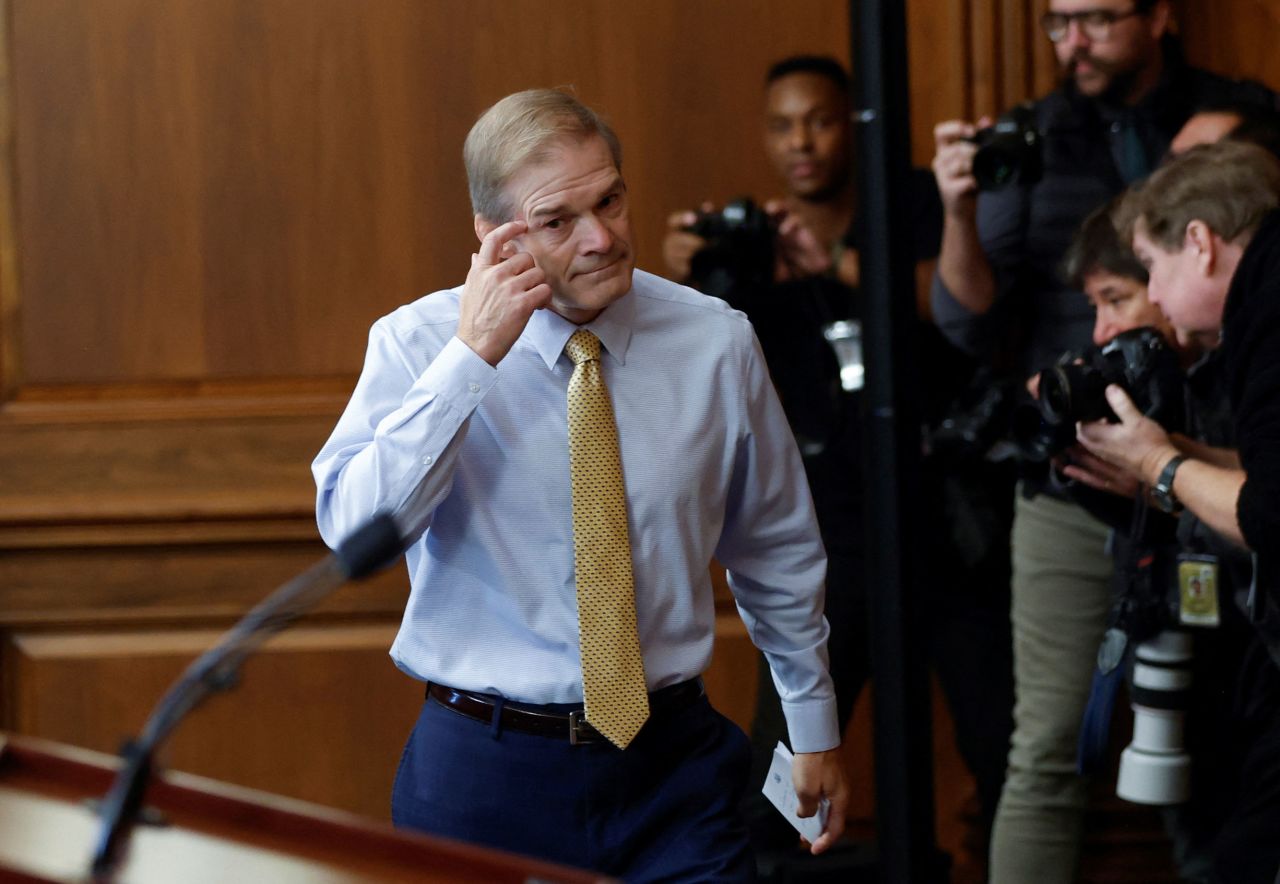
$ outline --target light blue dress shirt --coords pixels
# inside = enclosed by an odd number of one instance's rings
[[[549,310],[538,310],[513,348],[495,369],[455,337],[460,288],[433,294],[398,309],[373,325],[362,376],[337,427],[314,462],[319,530],[331,547],[378,510],[392,512],[412,544],[406,554],[412,590],[392,654],[397,666],[416,678],[531,703],[582,702],[574,569],[566,396],[572,365],[562,348],[577,327]],[[650,691],[699,676],[711,661],[715,608],[708,566],[713,556],[722,563],[749,634],[771,663],[795,751],[820,751],[839,745],[834,696],[827,668],[827,625],[821,614],[826,561],[801,462],[748,319],[718,300],[637,270],[632,290],[586,325],[603,343],[602,369],[616,415],[626,489],[640,640]]]

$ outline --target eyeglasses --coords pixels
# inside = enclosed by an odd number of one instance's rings
[[[1087,10],[1071,13],[1046,12],[1041,18],[1041,25],[1045,33],[1052,42],[1059,42],[1067,37],[1070,24],[1074,21],[1087,39],[1097,42],[1105,42],[1111,35],[1112,27],[1117,21],[1140,14],[1136,7],[1124,12],[1117,12],[1100,9]]]

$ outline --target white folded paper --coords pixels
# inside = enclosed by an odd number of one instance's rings
[[[829,809],[829,800],[821,798],[816,815],[804,819],[797,815],[799,802],[792,778],[793,753],[780,741],[774,751],[773,757],[762,792],[806,840],[812,843],[821,835],[826,826]]]

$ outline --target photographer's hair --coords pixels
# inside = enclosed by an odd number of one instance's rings
[[[466,137],[463,151],[473,211],[489,221],[500,222],[511,219],[514,208],[508,202],[504,186],[522,166],[544,160],[554,142],[566,138],[582,140],[597,135],[607,143],[617,169],[621,170],[621,146],[614,131],[601,117],[566,91],[555,89],[533,89],[512,94],[499,101],[481,115]]]
[[[1103,272],[1119,277],[1135,280],[1145,285],[1148,281],[1148,273],[1116,227],[1114,214],[1120,202],[1119,197],[1095,210],[1084,220],[1074,236],[1062,262],[1062,275],[1074,289],[1083,291],[1085,278],[1096,273]]]
[[[842,64],[832,57],[812,55],[795,55],[783,59],[770,66],[765,78],[765,88],[769,87],[777,81],[787,76],[800,73],[816,75],[825,78],[835,85],[842,96],[849,98],[851,90],[851,83],[849,75]]]
[[[1164,250],[1174,252],[1183,249],[1186,230],[1191,221],[1200,220],[1226,242],[1245,245],[1265,216],[1280,206],[1280,160],[1258,145],[1230,140],[1225,140],[1212,144],[1198,145],[1159,168],[1142,184],[1133,188],[1126,194],[1119,210],[1117,225],[1126,239],[1131,240],[1134,229],[1140,222],[1148,239]]]

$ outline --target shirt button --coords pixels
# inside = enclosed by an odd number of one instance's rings
[[[433,462],[433,457],[429,455],[423,457],[422,462],[425,465],[431,465]]]
[[[469,384],[469,388],[471,393],[475,394],[480,391],[480,385],[474,382]]]

